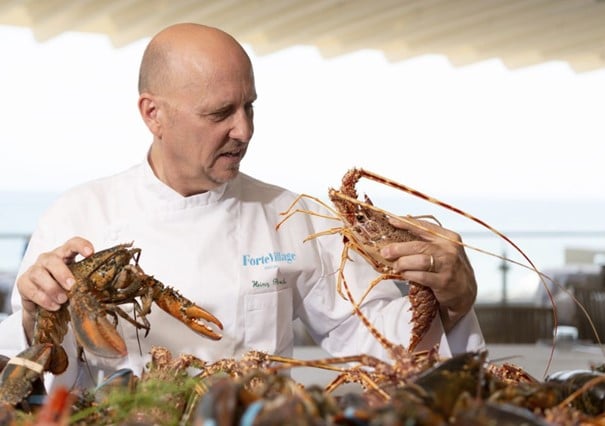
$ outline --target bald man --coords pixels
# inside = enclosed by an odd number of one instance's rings
[[[275,226],[298,195],[238,171],[253,134],[253,104],[257,97],[251,60],[237,40],[219,29],[186,23],[170,26],[153,37],[145,51],[140,70],[138,108],[152,136],[151,145],[142,162],[121,173],[76,186],[60,197],[40,219],[21,264],[12,299],[14,313],[0,325],[0,353],[13,356],[28,346],[33,333],[36,306],[53,311],[65,303],[74,279],[68,267],[77,257],[132,240],[142,251],[139,263],[145,271],[214,314],[223,323],[222,338],[216,342],[200,336],[161,310],[154,307],[148,317],[152,329],[144,339],[132,325],[122,320],[117,327],[129,351],[124,358],[110,359],[86,353],[86,367],[77,356],[77,341],[70,331],[63,343],[70,357],[69,370],[52,381],[57,384],[92,386],[95,378],[126,366],[138,373],[142,370],[152,346],[166,346],[173,354],[190,353],[208,361],[239,356],[251,349],[289,356],[293,353],[293,320],[301,319],[316,342],[333,355],[369,353],[387,360],[389,354],[352,313],[351,305],[336,293],[336,281],[342,248],[342,238],[333,234],[304,243],[306,236],[334,227],[332,222],[317,216],[295,215],[277,232]],[[472,307],[477,293],[473,270],[454,232],[425,223],[450,237],[446,240],[415,229],[420,241],[393,244],[382,251],[404,278],[431,287],[441,308],[417,349],[427,349],[437,345],[444,356],[484,347],[483,338]],[[388,339],[405,346],[410,340],[411,326],[410,302],[390,280],[376,286],[362,304],[362,310]],[[377,275],[366,262],[354,256],[347,268],[347,282],[357,298]],[[303,200],[302,209],[319,210]]]

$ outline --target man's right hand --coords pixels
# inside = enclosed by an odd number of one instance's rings
[[[62,304],[67,301],[67,292],[75,282],[74,277],[68,266],[79,255],[86,257],[90,256],[95,251],[92,245],[88,240],[75,236],[59,247],[49,252],[43,253],[37,258],[36,262],[17,278],[16,284],[22,301],[22,323],[27,337],[30,342],[33,334],[36,309],[38,305],[47,310],[54,311],[58,310]]]

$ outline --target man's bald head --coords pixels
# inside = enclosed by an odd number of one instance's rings
[[[162,92],[168,87],[175,88],[176,80],[181,84],[187,85],[187,80],[176,79],[180,74],[188,72],[187,65],[192,65],[198,67],[215,63],[220,63],[229,58],[244,58],[249,63],[250,61],[247,54],[241,45],[230,35],[216,28],[193,23],[182,23],[167,27],[152,38],[143,55],[139,75],[139,94],[146,92],[157,94]]]

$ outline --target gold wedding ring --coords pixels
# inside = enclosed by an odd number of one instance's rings
[[[429,269],[428,267],[428,272],[435,272],[435,261],[433,255],[429,255],[430,260]]]

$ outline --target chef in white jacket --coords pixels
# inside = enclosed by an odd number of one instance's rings
[[[139,263],[143,270],[215,315],[223,323],[222,338],[216,341],[200,336],[154,305],[148,319],[152,327],[147,337],[126,321],[120,321],[118,329],[126,341],[128,356],[112,360],[85,353],[86,367],[77,359],[75,338],[70,331],[63,344],[70,356],[68,370],[52,382],[85,387],[122,366],[141,372],[152,346],[165,346],[175,354],[190,353],[208,361],[239,356],[251,349],[291,356],[293,347],[293,321],[300,317],[315,341],[333,355],[369,353],[388,360],[388,355],[353,313],[350,303],[337,294],[336,281],[343,245],[340,235],[329,235],[302,242],[307,236],[335,226],[336,222],[297,212],[276,231],[276,225],[297,195],[285,189],[259,181],[238,171],[253,134],[253,104],[257,96],[251,62],[241,45],[227,34],[215,28],[186,23],[168,27],[153,37],[144,54],[140,71],[138,108],[154,139],[142,163],[116,175],[79,185],[61,196],[41,218],[25,253],[12,298],[13,314],[0,324],[0,353],[12,357],[28,346],[33,330],[33,318],[36,304],[53,311],[66,301],[66,292],[73,284],[73,277],[66,264],[99,250],[130,241],[142,250]],[[437,345],[444,356],[484,347],[483,338],[472,308],[476,295],[476,281],[462,246],[427,231],[413,228],[420,241],[390,245],[384,252],[404,278],[431,287],[440,303],[440,311],[417,349],[425,349]],[[372,289],[361,309],[387,338],[406,347],[410,340],[411,316],[409,303],[392,281],[384,281]],[[346,268],[347,281],[357,299],[378,274],[356,254]],[[458,239],[456,233],[422,222],[424,226]],[[313,202],[301,200],[301,209],[320,210]],[[400,222],[400,227],[411,228],[410,224]]]

